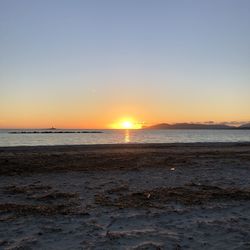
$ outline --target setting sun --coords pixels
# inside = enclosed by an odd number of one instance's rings
[[[111,127],[114,129],[141,129],[141,123],[137,122],[136,122],[132,119],[124,119],[120,121],[112,124]]]
[[[121,128],[128,129],[132,129],[133,127],[133,123],[130,121],[125,121],[123,122],[122,122],[121,126],[123,127]]]

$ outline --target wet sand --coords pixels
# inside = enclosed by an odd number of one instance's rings
[[[202,249],[250,249],[250,143],[195,143],[193,144],[142,144],[75,146],[14,147],[0,148],[0,249]]]

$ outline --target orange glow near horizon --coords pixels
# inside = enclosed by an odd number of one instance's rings
[[[108,102],[102,105],[102,109],[96,109],[93,103],[93,108],[89,107],[88,109],[84,106],[75,107],[75,105],[65,107],[63,103],[60,107],[51,103],[43,106],[31,105],[25,102],[18,104],[13,102],[9,105],[0,105],[0,110],[1,115],[0,124],[0,128],[21,128],[19,129],[29,128],[33,129],[38,128],[48,128],[52,127],[66,129],[136,129],[140,129],[145,126],[149,126],[161,123],[167,123],[171,124],[176,123],[190,122],[194,123],[212,121],[215,123],[219,123],[227,121],[236,121],[232,118],[237,117],[237,121],[243,124],[249,122],[249,118],[246,114],[247,111],[243,110],[242,113],[237,115],[237,112],[221,114],[218,109],[214,109],[213,113],[210,113],[208,108],[203,107],[202,114],[200,110],[195,113],[195,109],[190,107],[191,112],[185,112],[176,106],[175,108],[172,107],[168,109],[158,109],[156,104],[151,107],[146,105],[141,106],[134,103],[129,104],[131,105],[124,105]],[[8,107],[8,109],[4,110],[3,107]],[[230,110],[234,110],[232,106]],[[0,98],[0,104],[2,100]]]

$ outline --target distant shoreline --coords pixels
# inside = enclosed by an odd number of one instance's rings
[[[250,130],[250,127],[236,127],[220,128],[190,128],[192,127],[188,128],[177,128],[173,127],[167,128],[153,128],[149,127],[147,128],[143,128],[140,130]]]
[[[166,130],[177,129],[181,129],[200,130],[239,130],[237,129],[244,130],[249,130],[250,128],[250,124],[248,123],[246,123],[240,126],[236,126],[221,124],[211,124],[193,123],[178,123],[172,124],[165,123],[161,123],[151,126],[142,128],[145,129],[162,129]]]

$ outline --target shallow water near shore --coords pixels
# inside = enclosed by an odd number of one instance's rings
[[[250,142],[250,130],[93,130],[102,133],[62,133],[64,132],[74,131],[72,132],[94,131],[92,130],[54,130],[61,133],[48,133],[14,134],[9,132],[34,131],[43,131],[34,129],[32,130],[0,130],[0,146],[25,146],[48,145],[58,145],[101,144],[135,143],[181,143],[204,142]]]

